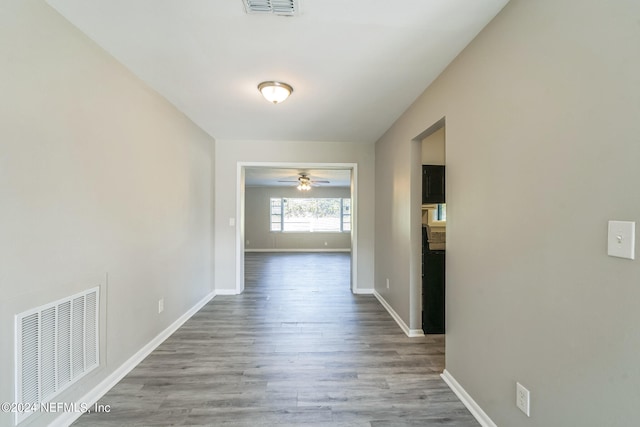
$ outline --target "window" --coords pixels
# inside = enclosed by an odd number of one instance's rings
[[[275,198],[271,198],[271,206],[270,210],[271,226],[270,231],[282,231],[282,199]]]
[[[423,223],[426,219],[428,225],[443,225],[446,221],[446,204],[432,204],[428,205],[423,205]]]
[[[351,229],[351,212],[350,199],[342,199],[342,210],[341,214],[342,222],[342,230],[340,231],[350,231]]]
[[[270,198],[270,231],[275,232],[349,232],[351,228],[351,210],[350,199],[346,198]]]

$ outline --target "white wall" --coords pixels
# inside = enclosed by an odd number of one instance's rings
[[[640,221],[640,203],[634,184],[640,181],[640,120],[640,24],[639,1],[513,0],[503,10],[376,144],[376,258],[375,289],[384,294],[386,277],[391,277],[392,289],[384,296],[405,321],[412,320],[413,301],[419,294],[410,295],[409,277],[416,268],[406,250],[419,238],[419,227],[409,215],[419,204],[419,196],[406,189],[421,185],[412,156],[416,143],[413,139],[442,117],[446,117],[447,209],[447,313],[446,368],[499,426],[629,426],[638,424],[636,407],[640,397],[640,333],[635,325],[640,324],[640,262],[606,256],[607,219]],[[532,415],[527,419],[514,405],[516,380],[531,389]],[[477,220],[486,217],[487,227]]]
[[[358,262],[357,271],[358,289],[372,289],[373,285],[374,225],[373,211],[374,207],[374,145],[368,144],[301,141],[297,142],[251,141],[225,141],[217,140],[215,169],[216,179],[216,200],[215,204],[216,232],[215,238],[216,258],[215,285],[218,292],[234,292],[236,282],[236,226],[230,226],[229,220],[236,217],[238,188],[236,189],[238,162],[309,163],[313,164],[328,163],[354,163],[358,165],[357,208],[356,218],[358,230],[358,246],[353,249],[357,252]]]
[[[421,152],[422,164],[429,165],[446,165],[445,144],[445,128],[441,126],[441,128],[432,133],[421,141],[422,147]]]
[[[100,284],[103,310],[101,367],[54,400],[73,403],[212,290],[212,185],[213,140],[40,0],[0,2],[0,176],[0,396],[1,402],[12,402],[14,377],[14,314]],[[32,415],[28,425],[48,425],[56,414]],[[0,426],[13,425],[13,414],[0,412]],[[160,316],[157,311],[158,298],[165,298],[165,310]]]
[[[270,198],[274,197],[295,198],[311,197],[316,198],[350,198],[350,187],[314,187],[308,192],[301,193],[294,185],[289,187],[247,187],[245,193],[245,251],[259,250],[350,250],[351,244],[351,234],[347,232],[333,232],[329,233],[317,232],[310,233],[280,232],[270,232]]]

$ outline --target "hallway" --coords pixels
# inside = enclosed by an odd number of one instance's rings
[[[110,406],[112,412],[84,414],[74,425],[79,426],[225,425],[234,426],[479,426],[476,421],[439,376],[444,367],[444,336],[407,338],[374,296],[351,294],[349,281],[350,257],[349,253],[247,253],[245,266],[246,288],[241,296],[216,296],[98,402]]]

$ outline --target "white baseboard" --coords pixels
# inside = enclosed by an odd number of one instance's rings
[[[410,329],[402,319],[381,295],[377,291],[373,290],[374,295],[388,312],[408,337],[420,337],[424,336],[424,332],[420,329]]]
[[[154,338],[107,377],[95,387],[75,402],[79,407],[83,404],[91,406],[102,397],[164,341],[205,305],[217,295],[214,291],[206,296]],[[65,427],[70,425],[83,414],[80,412],[63,412],[60,416],[53,421],[49,426],[56,426]]]
[[[329,248],[307,249],[280,249],[276,248],[262,249],[251,249],[245,248],[244,252],[263,252],[276,253],[280,252],[291,253],[299,253],[303,252],[307,253],[320,252],[351,252],[351,249],[347,248],[346,249],[336,248]]]
[[[446,369],[441,375],[442,378],[456,395],[462,402],[480,424],[483,427],[498,427],[466,391]]]
[[[423,330],[421,329],[410,329],[409,332],[408,336],[412,338],[415,337],[424,337],[425,335]]]
[[[353,292],[354,294],[361,295],[374,295],[375,290],[370,288],[368,289],[354,289]]]
[[[235,288],[233,289],[216,289],[215,294],[218,295],[222,296],[225,295],[237,295],[239,294],[237,290]]]

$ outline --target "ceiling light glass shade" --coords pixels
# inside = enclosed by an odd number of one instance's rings
[[[309,191],[311,188],[311,182],[309,178],[304,175],[299,178],[298,177],[299,183],[297,187],[298,190],[303,191]]]
[[[274,104],[277,104],[287,99],[289,95],[293,92],[293,88],[289,84],[273,81],[267,81],[259,84],[258,88],[266,100]]]

